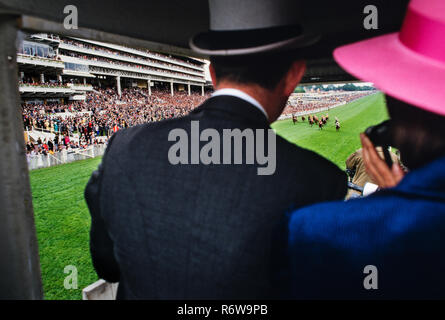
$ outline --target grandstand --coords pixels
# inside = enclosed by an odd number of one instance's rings
[[[151,88],[158,85],[169,86],[172,95],[177,91],[186,91],[190,94],[193,87],[199,87],[203,96],[207,84],[204,71],[205,62],[200,59],[185,57],[178,57],[106,43],[77,38],[71,38],[48,34],[34,34],[29,36],[20,44],[17,58],[20,74],[20,91],[23,97],[29,98],[36,97],[44,98],[64,97],[70,100],[85,100],[84,93],[93,90],[92,86],[104,86],[115,85],[120,96],[122,87],[129,86],[135,86],[148,89],[148,94],[151,95]]]
[[[78,152],[90,146],[104,143],[117,130],[138,124],[184,115],[203,101],[208,95],[210,83],[205,76],[205,61],[197,58],[175,56],[118,45],[72,37],[63,37],[52,34],[41,33],[27,35],[18,48],[17,61],[19,68],[19,90],[22,102],[22,111],[27,147],[28,163],[31,168],[39,167],[70,157],[53,155],[58,151]],[[50,155],[54,161],[43,161],[39,154]]]

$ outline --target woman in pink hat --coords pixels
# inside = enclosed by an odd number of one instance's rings
[[[429,299],[445,298],[445,170],[445,0],[411,0],[401,31],[337,48],[334,52],[335,59],[343,68],[358,78],[373,83],[387,95],[387,106],[390,117],[389,138],[392,145],[400,150],[401,160],[410,169],[406,176],[396,164],[391,169],[377,155],[371,142],[365,135],[361,135],[367,170],[383,188],[369,197],[345,202],[330,202],[312,206],[290,213],[282,238],[279,261],[282,265],[274,270],[279,292],[287,298],[314,299],[369,299]]]

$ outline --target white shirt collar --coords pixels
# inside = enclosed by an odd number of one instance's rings
[[[268,119],[268,116],[265,110],[261,104],[255,99],[246,93],[240,90],[232,88],[223,88],[225,89],[220,89],[215,91],[212,95],[212,97],[217,96],[223,95],[227,95],[237,97],[248,102],[249,103],[253,105],[258,109],[265,115],[266,119]]]

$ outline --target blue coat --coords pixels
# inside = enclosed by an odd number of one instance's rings
[[[445,298],[445,158],[441,158],[423,167],[408,174],[397,187],[381,191],[369,197],[345,202],[328,202],[311,206],[292,212],[285,223],[277,241],[278,247],[274,274],[280,298],[307,299],[428,299]],[[365,275],[364,270],[366,265],[373,265],[377,269],[370,273],[378,276],[370,282],[377,283],[377,289],[364,289],[364,281],[369,282],[369,270]]]

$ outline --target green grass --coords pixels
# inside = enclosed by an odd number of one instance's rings
[[[81,290],[98,279],[92,265],[89,250],[89,238],[90,218],[83,194],[87,182],[93,170],[97,168],[102,158],[95,158],[49,168],[34,170],[30,174],[42,274],[44,293],[46,299],[81,299]],[[299,122],[294,126],[291,119],[276,122],[272,126],[278,134],[298,145],[315,151],[334,162],[344,170],[346,157],[360,146],[358,134],[370,125],[383,121],[387,117],[382,93],[366,97],[344,106],[333,109],[329,112],[330,118],[328,124],[323,130],[319,130],[317,126],[310,127],[307,122]],[[78,271],[78,289],[72,290],[65,289],[63,284],[66,276],[63,269],[68,265],[76,266]],[[340,119],[342,129],[336,133],[334,122],[335,115]]]
[[[42,276],[45,299],[81,299],[81,289],[97,280],[97,276],[94,271],[89,252],[89,239],[90,217],[83,194],[87,182],[91,174],[99,164],[102,158],[98,158],[80,161],[58,166],[31,171],[30,175],[40,258]],[[72,289],[68,290],[64,288],[64,278],[69,275],[64,273],[64,268],[68,265],[76,266],[78,273],[78,289]]]
[[[341,168],[345,170],[345,161],[350,154],[362,146],[360,144],[359,134],[372,125],[377,124],[388,118],[387,114],[384,97],[382,93],[377,94],[365,97],[340,107],[335,108],[329,111],[329,120],[326,126],[321,131],[315,123],[312,128],[307,121],[301,123],[301,117],[299,117],[299,122],[294,125],[292,119],[288,119],[275,122],[272,127],[280,136],[297,145],[307,149],[313,150],[331,161]],[[338,117],[341,125],[340,131],[337,132],[335,128],[335,117]],[[326,114],[328,112],[323,112],[316,115]]]

